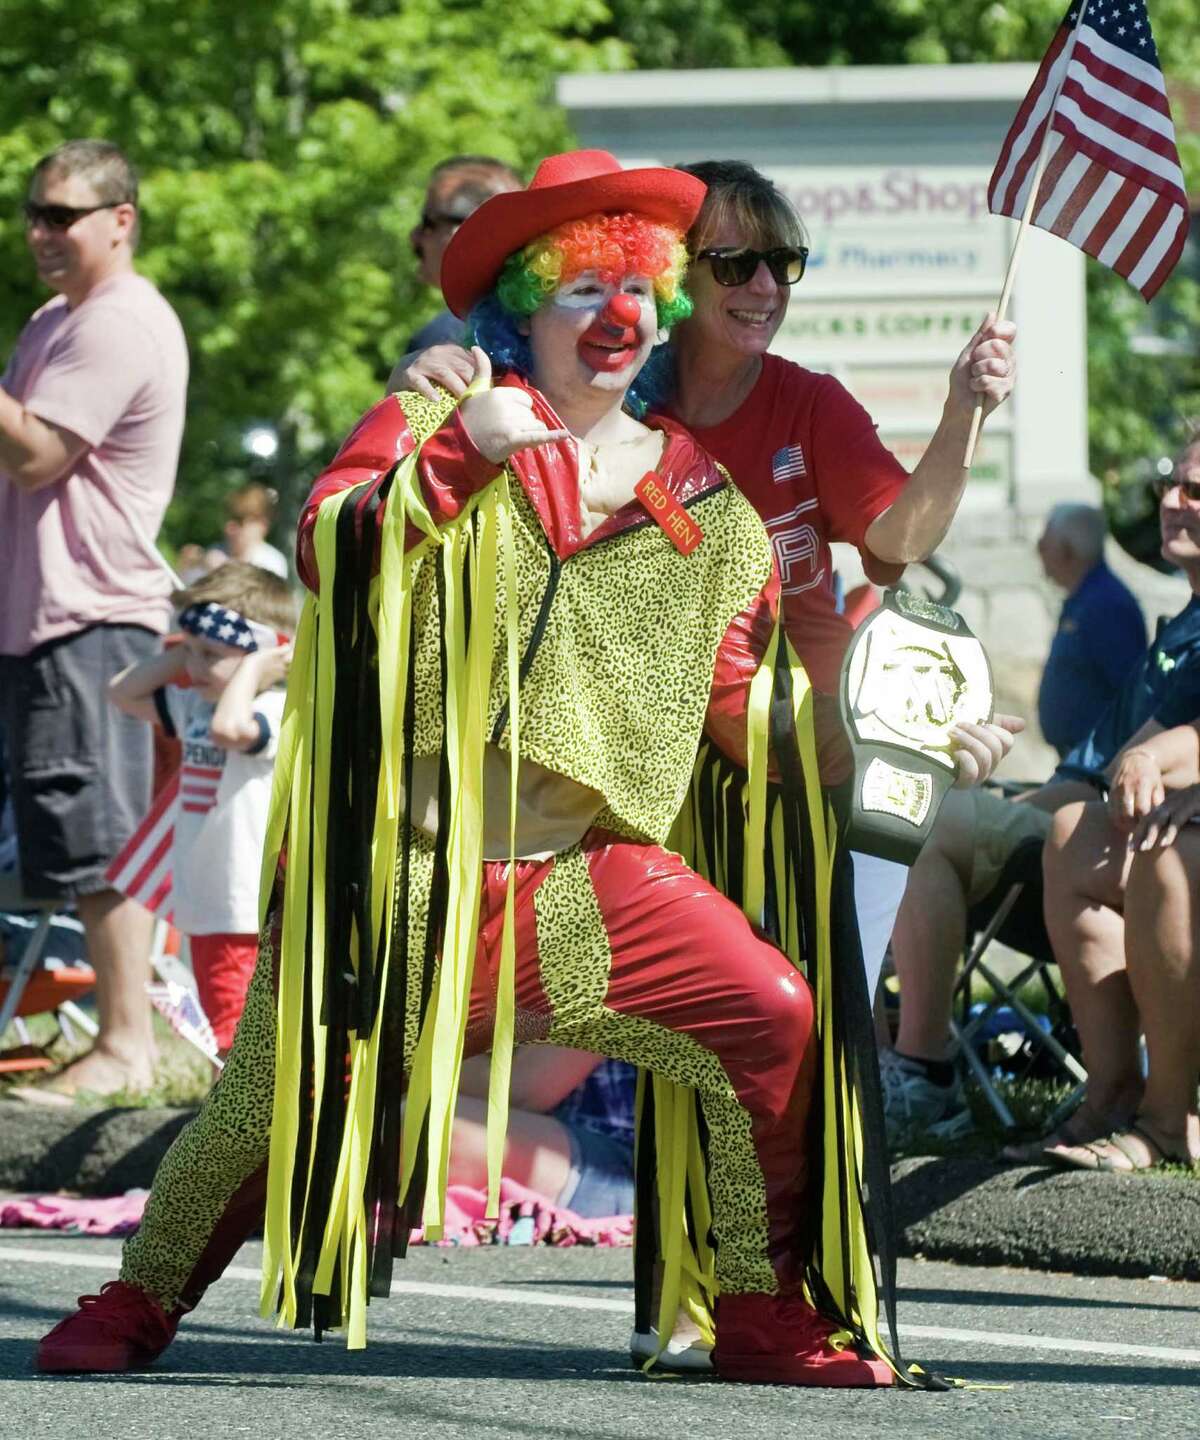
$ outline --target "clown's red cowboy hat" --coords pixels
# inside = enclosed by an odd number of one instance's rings
[[[610,153],[602,150],[584,150],[555,155],[543,160],[526,190],[495,195],[478,208],[460,227],[445,251],[441,272],[442,291],[450,310],[463,319],[474,304],[491,290],[507,258],[529,242],[560,224],[598,212],[632,212],[686,232],[698,213],[707,187],[694,177],[666,167],[624,170]]]

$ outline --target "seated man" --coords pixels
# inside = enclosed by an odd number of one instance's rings
[[[1068,804],[1094,800],[1112,780],[1120,754],[1165,729],[1189,722],[1200,709],[1200,492],[1200,442],[1192,442],[1180,457],[1172,478],[1159,484],[1163,555],[1182,569],[1194,592],[1185,609],[1160,627],[1156,638],[1091,731],[1065,758],[1048,784],[1014,801],[988,791],[953,791],[947,797],[929,841],[912,869],[893,935],[893,956],[901,991],[900,1023],[894,1050],[882,1052],[881,1065],[889,1137],[894,1143],[916,1131],[947,1139],[967,1132],[972,1124],[953,1059],[950,1026],[953,990],[965,939],[968,908],[991,893],[1006,862],[1024,838],[1048,834],[1053,813]]]
[[[1044,1138],[1039,1157],[1082,1168],[1133,1171],[1168,1163],[1190,1163],[1200,1157],[1195,1095],[1200,1071],[1200,980],[1195,923],[1200,833],[1189,823],[1200,810],[1200,732],[1194,724],[1165,732],[1123,752],[1108,800],[1066,805],[1054,815],[1044,857],[1046,919],[1089,1071],[1085,1100],[1060,1130]],[[1144,1033],[1150,1072],[1144,1081],[1138,1044]]]
[[[1138,602],[1128,588],[1104,562],[1105,518],[1099,507],[1080,504],[1058,504],[1050,511],[1037,547],[1046,578],[1067,592],[1052,645],[1044,667],[1037,700],[1039,725],[1044,737],[1062,759],[1088,734],[1097,717],[1110,702],[1146,648],[1146,628]]]

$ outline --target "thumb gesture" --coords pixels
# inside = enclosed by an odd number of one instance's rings
[[[503,386],[491,390],[491,362],[482,349],[475,347],[472,352],[476,368],[475,374],[459,412],[463,424],[476,447],[485,458],[495,464],[502,464],[518,451],[539,445],[551,444],[569,438],[570,431],[561,428],[551,429],[533,414],[533,397],[526,391],[516,387]]]
[[[480,346],[476,345],[471,348],[471,356],[474,363],[474,373],[468,385],[468,395],[473,395],[492,389],[492,367],[490,357]]]

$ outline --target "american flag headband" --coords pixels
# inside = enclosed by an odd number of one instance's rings
[[[180,613],[179,624],[183,630],[198,637],[213,640],[251,653],[260,649],[273,648],[284,642],[276,631],[242,615],[237,611],[212,601],[191,604]]]

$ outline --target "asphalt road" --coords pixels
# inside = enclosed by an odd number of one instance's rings
[[[84,1294],[115,1274],[117,1243],[23,1231],[0,1234],[0,1435],[68,1440],[207,1440],[208,1436],[305,1437],[528,1437],[532,1440],[602,1440],[749,1437],[1017,1437],[1200,1436],[1200,1285],[1142,1280],[1092,1279],[908,1261],[901,1268],[901,1326],[906,1355],[980,1387],[943,1393],[810,1391],[673,1380],[648,1382],[630,1370],[624,1352],[631,1315],[629,1251],[523,1249],[417,1250],[397,1268],[402,1293],[371,1305],[371,1343],[365,1351],[349,1354],[335,1336],[320,1346],[304,1335],[275,1331],[256,1317],[258,1246],[248,1246],[152,1371],[132,1376],[53,1378],[31,1372],[32,1343]]]

